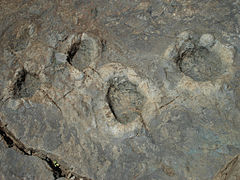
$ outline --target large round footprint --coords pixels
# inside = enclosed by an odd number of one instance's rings
[[[115,77],[109,81],[109,87],[107,95],[107,100],[110,108],[117,121],[123,124],[126,124],[133,121],[134,120],[139,116],[143,105],[144,97],[137,89],[137,86],[131,82],[125,77]]]

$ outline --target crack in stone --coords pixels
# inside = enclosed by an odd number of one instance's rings
[[[146,138],[147,136],[151,141],[154,145],[155,144],[155,140],[153,139],[152,134],[151,134],[149,129],[145,121],[144,122],[144,117],[143,119],[141,112],[140,115],[140,122],[141,122],[146,134]]]
[[[7,125],[4,125],[0,120],[0,135],[7,146],[8,148],[12,148],[16,151],[23,154],[23,155],[39,157],[38,158],[46,162],[50,168],[50,169],[52,172],[55,179],[57,179],[61,177],[64,177],[70,179],[70,178],[76,180],[91,180],[90,178],[79,175],[77,173],[71,172],[71,169],[62,164],[60,164],[55,155],[48,153],[44,151],[27,147],[21,141],[15,137],[13,133],[7,129]]]
[[[231,161],[226,164],[224,168],[220,170],[217,174],[218,176],[223,178],[224,179],[226,179],[227,178],[229,174],[231,169],[234,169],[235,165],[236,166],[239,156],[240,155],[236,155]],[[217,178],[216,180],[218,179],[217,177],[217,176],[214,178]]]
[[[99,42],[101,42],[101,46],[102,48],[101,49],[102,53],[106,51],[107,47],[107,41],[103,39]]]
[[[62,111],[60,107],[58,105],[47,93],[48,92],[45,92],[42,88],[41,90],[48,99],[58,108],[61,113],[62,113]]]
[[[7,145],[9,149],[10,148],[13,147],[13,143],[12,138],[11,140],[1,128],[0,130],[0,134],[2,137],[2,138]]]
[[[75,55],[79,49],[80,48],[81,40],[76,41],[78,42],[73,43],[67,53],[68,54],[67,58],[67,62],[71,65],[72,65],[72,60]]]
[[[101,76],[101,75],[97,70],[90,66],[87,67],[89,68],[99,76],[102,81],[103,79]]]
[[[72,92],[74,92],[72,91],[76,88],[72,88],[71,90],[66,93],[61,97],[57,100],[57,102],[64,98]]]
[[[165,104],[164,104],[158,108],[159,110],[167,106],[175,101],[179,96],[176,97],[170,101]]]

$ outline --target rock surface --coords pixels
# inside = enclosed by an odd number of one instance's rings
[[[206,180],[210,179],[225,180],[239,179],[240,130],[240,28],[240,2],[236,0],[212,1],[198,1],[162,0],[158,1],[144,0],[126,1],[100,0],[84,1],[78,0],[56,1],[37,0],[29,1],[22,0],[14,1],[1,0],[0,5],[0,99],[0,135],[7,146],[0,145],[0,179],[13,179],[23,178],[34,179],[91,179],[98,180],[147,179],[176,180],[187,179]]]
[[[240,166],[240,158],[239,160],[240,156],[238,154],[237,156],[233,158],[230,162],[227,163],[225,167],[218,172],[214,178],[214,180],[225,180],[223,179],[231,180],[235,180],[240,179],[240,170],[239,172]]]
[[[0,144],[0,155],[1,159],[0,164],[0,176],[1,180],[25,179],[29,180],[34,179],[46,179],[53,180],[54,178],[51,171],[50,170],[46,168],[48,164],[44,164],[44,162],[35,157],[29,157],[21,154],[12,149],[8,149],[4,146],[2,142]]]

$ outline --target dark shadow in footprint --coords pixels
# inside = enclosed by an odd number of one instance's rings
[[[21,98],[25,98],[32,97],[36,91],[40,86],[40,81],[36,76],[29,73],[25,70],[24,69],[20,71],[19,71],[17,75],[17,79],[13,86],[13,98],[16,99]]]

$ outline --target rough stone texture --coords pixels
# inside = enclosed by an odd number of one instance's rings
[[[214,180],[225,180],[223,179],[232,180],[236,180],[240,179],[240,170],[239,172],[240,166],[240,162],[239,155],[237,155],[237,156],[233,158],[230,162],[227,163],[225,167],[218,172],[214,178]]]
[[[60,178],[69,178],[86,177],[98,180],[147,179],[176,180],[187,179],[206,180],[215,178],[222,179],[238,179],[239,169],[234,158],[234,166],[218,171],[228,162],[240,153],[240,39],[239,34],[240,20],[239,16],[240,4],[238,0],[209,1],[151,0],[122,1],[104,0],[82,1],[78,0],[56,1],[37,0],[29,1],[23,0],[13,1],[1,0],[0,5],[0,99],[0,122],[28,149],[41,150],[54,156],[52,169],[68,170],[72,173]],[[10,178],[16,172],[20,174],[30,173],[32,179],[49,179],[40,174],[52,172],[41,166],[42,161],[31,156],[25,157],[13,149],[1,148],[1,177]],[[27,164],[25,168],[12,164],[15,157]],[[28,171],[27,166],[34,168],[39,166],[36,171]],[[11,158],[7,152],[14,154]],[[5,141],[8,139],[1,133]]]
[[[111,81],[110,79],[108,92],[106,97],[110,108],[112,112],[115,117],[115,119],[121,123],[126,124],[135,120],[140,114],[142,108],[143,102],[144,97],[137,91],[136,85],[130,82],[126,79],[122,77],[116,77],[112,80]]]
[[[80,42],[75,44],[76,47],[73,46],[74,48],[70,50],[71,52],[70,56],[74,57],[70,61],[70,63],[77,69],[81,71],[90,66],[94,65],[94,62],[99,55],[101,50],[101,48],[99,40],[89,36],[85,33],[83,33],[81,38]]]
[[[8,149],[1,141],[0,146],[0,159],[1,157],[0,166],[0,176],[1,180],[13,180],[24,179],[28,180],[37,179],[47,179],[51,180],[54,179],[50,170],[46,168],[48,166],[43,161],[35,157],[31,157],[24,155],[21,154],[12,149]]]

